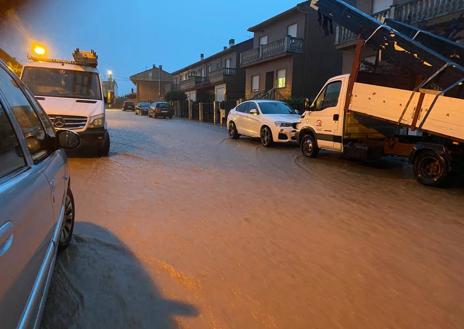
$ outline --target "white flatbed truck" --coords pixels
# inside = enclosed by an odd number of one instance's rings
[[[351,158],[364,159],[378,158],[384,156],[397,156],[406,157],[413,163],[414,173],[420,183],[431,186],[439,186],[446,183],[452,171],[459,170],[464,158],[464,72],[461,66],[417,42],[410,40],[394,30],[379,22],[378,28],[373,18],[366,18],[354,8],[338,0],[332,1],[314,0],[312,4],[324,6],[325,12],[333,19],[341,12],[339,20],[357,28],[361,37],[358,41],[351,74],[334,77],[328,80],[319,93],[309,110],[304,113],[297,127],[297,136],[303,155],[316,158],[320,149],[344,153]],[[366,74],[360,71],[361,63],[361,53],[368,42],[374,42],[380,56],[402,56],[400,60],[408,60],[414,72],[426,72],[418,84],[413,82],[414,87],[405,88],[399,79],[384,72],[384,75]],[[374,32],[363,40],[362,33],[370,23]],[[357,16],[358,20],[354,23],[352,18]],[[432,71],[439,65],[439,69]]]

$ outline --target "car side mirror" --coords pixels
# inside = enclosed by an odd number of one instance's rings
[[[68,130],[62,130],[57,132],[57,138],[59,147],[60,147],[67,150],[71,150],[77,148],[80,144],[80,136],[76,133],[72,131]]]
[[[250,112],[251,115],[258,115],[259,114],[257,109],[251,109]]]

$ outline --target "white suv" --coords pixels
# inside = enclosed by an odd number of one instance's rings
[[[251,137],[260,138],[262,143],[266,147],[271,146],[273,142],[280,143],[284,143],[296,141],[296,126],[300,119],[300,115],[284,102],[267,100],[254,100],[244,102],[239,105],[230,111],[228,115],[227,122],[229,138],[236,139],[243,135]]]

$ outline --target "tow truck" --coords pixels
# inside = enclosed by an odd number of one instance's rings
[[[354,32],[358,37],[351,74],[334,77],[327,81],[309,109],[303,115],[297,127],[298,138],[303,156],[316,157],[321,149],[344,153],[348,157],[358,159],[375,159],[385,156],[395,156],[406,157],[412,162],[415,176],[420,183],[430,186],[440,186],[446,184],[452,171],[459,170],[464,158],[464,50],[461,45],[395,20],[379,21],[341,0],[312,0],[310,6],[322,17],[326,25],[334,22]],[[361,57],[364,49],[369,49],[375,53],[375,62],[362,62]]]
[[[21,78],[33,93],[40,104],[49,116],[56,130],[73,130],[81,136],[81,144],[79,151],[96,153],[100,156],[108,156],[110,148],[110,137],[108,132],[105,111],[105,98],[102,92],[102,88],[97,68],[98,64],[98,57],[95,51],[83,51],[77,48],[73,54],[73,60],[68,60],[47,58],[44,48],[39,46],[36,55],[28,56],[29,62],[23,67]]]

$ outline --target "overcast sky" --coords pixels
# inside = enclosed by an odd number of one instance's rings
[[[106,70],[111,69],[120,87],[120,93],[129,91],[133,86],[128,77],[155,64],[162,64],[167,71],[174,71],[199,59],[201,52],[207,56],[219,51],[233,38],[238,42],[253,37],[248,28],[301,2],[296,0],[236,0],[232,1],[192,0],[163,1],[153,0],[81,0],[77,1],[63,0],[35,0],[39,5],[28,6],[20,11],[16,22],[7,25],[7,30],[0,37],[0,47],[5,49],[21,61],[25,61],[29,41],[25,37],[46,43],[55,57],[68,58],[76,47],[83,49],[95,49],[99,55],[100,71],[106,79]]]

